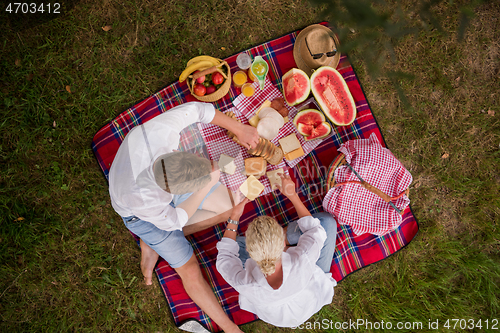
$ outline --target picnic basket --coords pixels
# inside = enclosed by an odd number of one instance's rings
[[[220,64],[203,71],[189,75],[187,82],[188,87],[192,95],[199,100],[205,102],[214,102],[222,98],[228,93],[231,86],[231,71],[229,66],[227,62],[220,59]],[[214,73],[216,72],[221,73],[225,80],[221,86],[216,91],[211,94],[199,96],[194,93],[194,86],[197,78],[205,75]]]
[[[340,152],[330,165],[327,172],[326,183],[326,190],[327,192],[332,188],[355,183],[360,185],[369,191],[377,195],[381,198],[386,202],[390,202],[398,199],[404,195],[409,196],[409,188],[402,192],[397,196],[391,197],[386,194],[379,189],[372,185],[363,181],[351,181],[344,183],[337,183],[335,177],[335,170],[339,167],[343,165],[348,165],[345,155]],[[404,213],[401,210],[400,214]]]

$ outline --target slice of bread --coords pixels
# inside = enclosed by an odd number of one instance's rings
[[[279,164],[283,159],[284,155],[282,149],[279,147],[274,146],[274,149],[272,154],[267,160],[270,164],[275,165]]]
[[[283,138],[278,140],[283,151],[285,155],[297,149],[301,148],[301,144],[297,138],[295,133],[293,133]]]
[[[236,170],[236,166],[234,162],[234,158],[225,154],[221,154],[218,163],[218,165],[221,171],[228,174],[232,175],[234,174]]]
[[[245,171],[246,175],[250,176],[251,175],[255,176],[257,179],[264,175],[266,171],[267,165],[267,161],[262,157],[251,157],[253,158],[248,158],[244,160],[245,166]]]
[[[257,115],[258,116],[261,110],[266,107],[270,107],[271,103],[271,101],[267,100],[265,101],[264,101],[257,111],[256,110],[255,115]]]
[[[278,188],[276,186],[277,184],[281,186],[282,184],[281,178],[278,176],[278,172],[280,174],[284,174],[283,168],[279,168],[279,169],[268,171],[266,174],[270,182],[270,183],[272,190],[274,190]]]

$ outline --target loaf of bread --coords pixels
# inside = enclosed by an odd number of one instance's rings
[[[268,140],[263,138],[259,138],[259,141],[256,147],[248,150],[248,153],[255,156],[260,156],[264,158],[268,162],[273,165],[277,165],[282,161],[283,157],[283,151],[278,147]]]

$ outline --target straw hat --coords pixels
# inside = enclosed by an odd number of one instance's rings
[[[310,76],[314,71],[316,69],[322,66],[328,66],[336,68],[340,59],[340,53],[336,52],[334,56],[327,57],[326,53],[329,52],[336,51],[338,47],[339,43],[338,39],[334,33],[328,28],[322,25],[314,24],[303,29],[298,35],[294,44],[293,53],[294,59],[298,67]],[[315,59],[311,56],[316,54],[322,54],[321,58]]]

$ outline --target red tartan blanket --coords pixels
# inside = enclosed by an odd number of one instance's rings
[[[343,55],[337,68],[347,83],[357,107],[357,118],[351,126],[337,127],[332,131],[332,136],[325,140],[293,168],[289,172],[299,188],[298,192],[305,204],[312,213],[322,211],[322,201],[325,194],[325,179],[328,167],[337,154],[337,149],[344,141],[356,139],[367,139],[373,132],[381,142],[385,142],[355,73],[346,56]],[[333,277],[338,281],[357,270],[388,257],[408,244],[418,232],[418,223],[408,206],[403,214],[403,221],[397,229],[383,236],[367,234],[356,236],[348,226],[339,226],[337,242],[331,270]],[[107,178],[110,166],[119,147],[125,136],[134,126],[141,124],[179,104],[195,100],[190,94],[187,85],[176,82],[123,112],[97,132],[92,142],[92,148],[99,164]],[[238,325],[244,324],[258,319],[255,315],[242,310],[238,307],[238,294],[223,279],[215,268],[216,244],[221,239],[223,224],[188,237],[193,247],[203,273],[229,317]],[[166,298],[177,326],[189,320],[197,320],[209,330],[216,332],[221,330],[188,297],[177,274],[164,260],[160,259],[156,269],[157,276]],[[293,56],[293,45],[299,30],[248,50],[253,56],[260,55],[270,64],[269,79],[281,91],[281,76],[296,65]],[[248,204],[241,220],[240,232],[243,234],[249,222],[258,215],[266,214],[274,217],[284,226],[298,217],[289,200],[275,192],[271,192]],[[203,140],[196,127],[188,127],[182,134],[180,149],[196,149]],[[230,92],[222,99],[214,103],[214,106],[223,112],[233,107],[232,101],[237,97],[237,91],[232,87]],[[234,73],[236,67],[236,54],[226,59]],[[208,152],[203,147],[201,152],[208,156]]]

